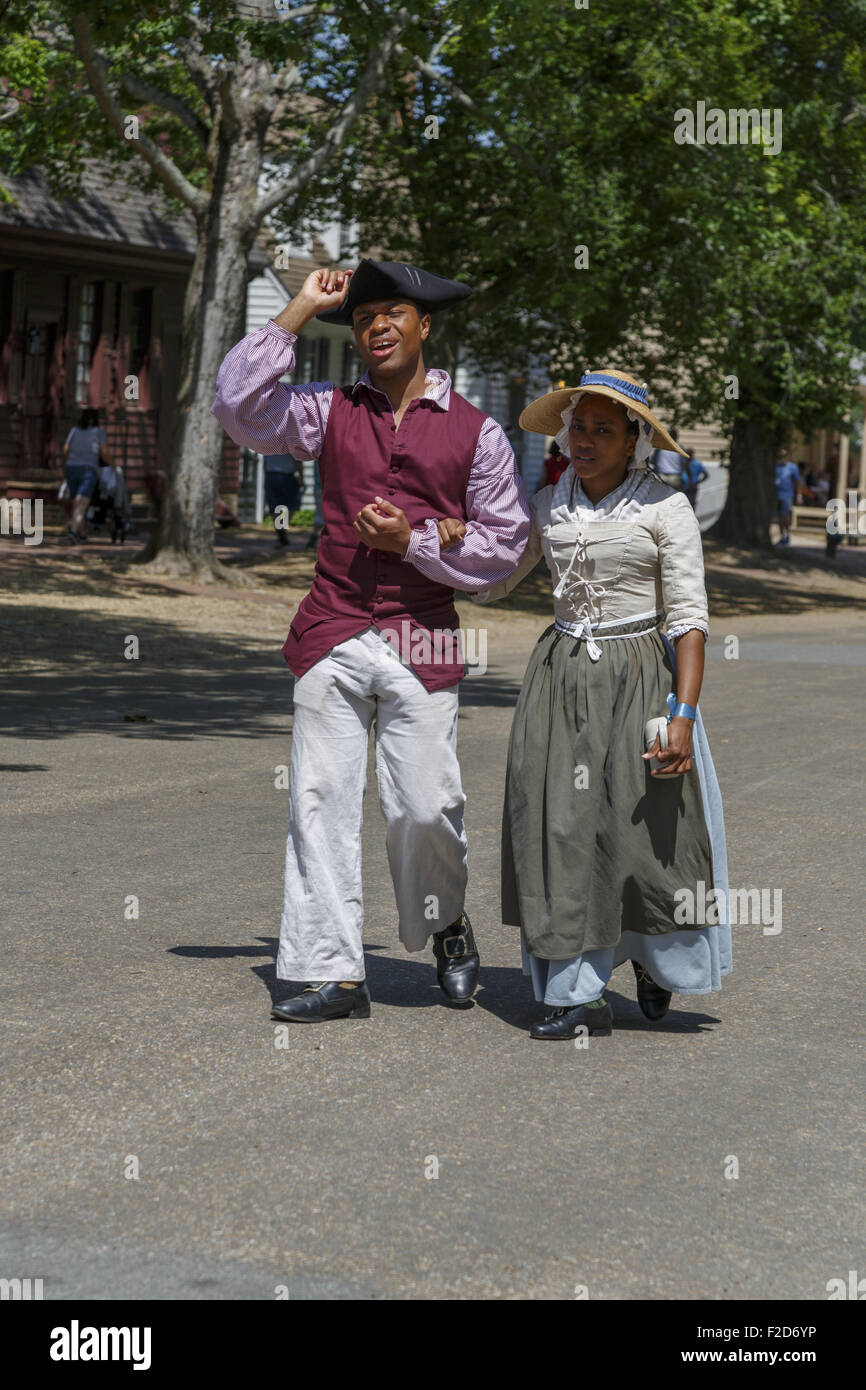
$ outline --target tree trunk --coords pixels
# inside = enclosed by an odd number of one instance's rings
[[[241,587],[249,581],[222,564],[214,557],[214,525],[224,433],[221,425],[211,411],[219,367],[228,350],[243,336],[248,256],[256,234],[246,217],[257,195],[261,153],[256,133],[233,144],[221,146],[209,207],[201,220],[195,257],[185,294],[178,402],[171,443],[167,486],[154,536],[140,559],[150,572],[191,579],[195,582],[227,581]]]
[[[712,537],[739,545],[766,548],[770,545],[769,524],[774,512],[775,498],[775,467],[778,451],[778,440],[760,419],[738,419],[735,423],[731,444],[728,492],[723,511],[709,533]]]
[[[423,355],[425,367],[442,369],[449,373],[453,385],[457,367],[459,343],[453,326],[448,320],[448,314],[431,316],[431,331],[424,346]]]

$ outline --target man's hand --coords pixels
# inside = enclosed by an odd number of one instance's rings
[[[326,269],[312,271],[307,277],[298,293],[274,319],[277,325],[293,333],[297,333],[318,313],[339,307],[347,296],[352,272]]]
[[[309,306],[314,314],[339,307],[347,296],[352,272],[327,269],[318,269],[308,275],[296,297]]]
[[[368,504],[359,512],[353,525],[356,532],[367,547],[393,552],[405,557],[411,535],[411,528],[403,511],[385,499],[376,496],[373,504]]]
[[[464,522],[457,518],[449,517],[437,521],[437,526],[440,545],[440,551],[449,549],[458,544],[466,534],[467,528]]]

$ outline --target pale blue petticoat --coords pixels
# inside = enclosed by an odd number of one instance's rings
[[[681,929],[661,936],[626,931],[615,947],[588,951],[569,959],[549,961],[529,955],[521,932],[523,973],[531,976],[535,998],[553,1007],[573,1007],[599,998],[615,967],[631,959],[644,965],[654,980],[665,989],[684,994],[705,994],[721,989],[721,978],[732,971],[732,941],[728,907],[728,870],[721,794],[699,708],[693,731],[693,755],[698,776],[712,853],[714,886],[725,891],[719,906],[720,923],[691,931]]]

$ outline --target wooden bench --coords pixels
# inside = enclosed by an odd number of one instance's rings
[[[64,476],[42,471],[26,478],[9,480],[5,485],[5,496],[7,500],[40,500],[43,504],[43,524],[54,525],[62,524],[66,521],[69,504],[58,500],[57,494]]]
[[[826,532],[826,527],[829,513],[823,508],[801,505],[796,505],[792,508],[791,529],[818,530]]]

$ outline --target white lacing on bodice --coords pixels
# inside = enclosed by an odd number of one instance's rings
[[[583,564],[587,559],[587,547],[589,540],[579,528],[568,566],[560,578],[553,592],[554,598],[571,602],[574,607],[576,621],[573,625],[573,634],[586,641],[588,654],[594,662],[601,657],[601,649],[593,639],[593,623],[599,621],[597,601],[607,593],[604,586],[594,583],[584,575],[573,572],[575,563]],[[581,602],[574,602],[578,594]]]

